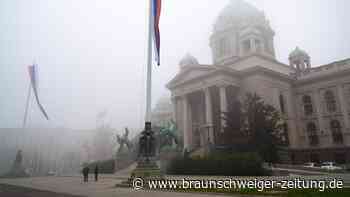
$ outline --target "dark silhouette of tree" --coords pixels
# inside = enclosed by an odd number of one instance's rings
[[[240,143],[242,139],[248,138],[247,137],[247,133],[245,132],[243,127],[244,123],[244,115],[242,109],[241,103],[237,100],[234,100],[228,107],[228,111],[223,113],[222,119],[225,121],[224,134],[224,144]]]
[[[240,101],[233,102],[229,107],[229,111],[223,114],[223,118],[226,122],[225,132],[230,133],[230,137],[237,138],[245,138],[247,144],[250,149],[246,151],[254,151],[258,152],[263,159],[267,162],[274,162],[278,159],[277,156],[277,147],[280,143],[280,138],[282,130],[283,123],[281,120],[279,112],[272,106],[266,103],[256,94],[247,93],[241,105]]]

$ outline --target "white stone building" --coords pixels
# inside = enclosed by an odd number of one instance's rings
[[[274,39],[275,32],[271,28],[263,12],[241,0],[233,1],[221,12],[214,25],[214,29],[210,39],[210,46],[212,50],[213,60],[213,65],[202,65],[192,56],[188,54],[179,63],[180,71],[166,86],[171,91],[174,110],[173,117],[176,121],[179,128],[183,133],[184,147],[191,150],[195,150],[210,144],[219,145],[223,139],[223,122],[220,118],[220,112],[226,111],[230,102],[240,98],[248,92],[256,93],[279,110],[287,124],[285,129],[288,133],[289,143],[289,156],[291,161],[296,162],[334,160],[340,162],[350,162],[350,125],[349,121],[350,105],[350,59],[334,62],[323,66],[313,67],[310,56],[304,51],[298,48],[291,52],[289,58],[289,65],[280,62],[275,58]]]

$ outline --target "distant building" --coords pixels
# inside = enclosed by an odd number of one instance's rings
[[[45,175],[50,171],[63,174],[79,173],[82,162],[88,161],[88,155],[84,146],[84,142],[89,142],[94,135],[95,131],[93,130],[74,130],[63,128],[54,128],[50,129],[38,128],[29,128],[25,129],[19,128],[0,128],[0,175],[5,171],[8,171],[14,160],[16,153],[19,149],[23,151],[23,162],[24,166],[31,174],[40,175]]]
[[[215,22],[213,32],[210,38],[210,46],[212,50],[213,60],[213,65],[201,65],[196,58],[188,54],[179,62],[180,72],[166,85],[171,92],[174,111],[173,116],[182,132],[185,148],[192,150],[200,149],[210,143],[216,145],[221,144],[223,136],[223,122],[217,114],[225,111],[232,100],[239,99],[248,92],[256,93],[281,112],[285,121],[285,130],[288,135],[289,146],[288,153],[291,162],[322,161],[350,162],[350,59],[337,61],[318,67],[312,66],[311,57],[304,51],[297,47],[290,53],[288,65],[280,62],[275,58],[274,38],[275,32],[271,29],[270,25],[263,12],[241,0],[235,0],[224,8]]]
[[[157,101],[155,108],[152,111],[152,117],[151,115],[152,123],[153,125],[161,127],[167,126],[167,125],[172,118],[172,114],[173,112],[172,108],[171,99],[166,97],[163,97]]]

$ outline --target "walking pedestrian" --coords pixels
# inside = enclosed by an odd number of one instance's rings
[[[89,169],[86,165],[86,167],[84,167],[82,171],[84,178],[84,182],[88,182]]]
[[[98,179],[98,174],[99,172],[98,165],[96,164],[94,172],[95,176],[95,180],[97,183]]]

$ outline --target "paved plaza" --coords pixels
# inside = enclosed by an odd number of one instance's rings
[[[83,182],[81,177],[43,177],[29,178],[7,179],[0,179],[0,184],[6,184],[41,190],[73,195],[91,197],[115,197],[119,196],[126,197],[165,197],[163,196],[172,197],[202,197],[209,196],[214,197],[223,195],[205,194],[185,193],[167,192],[145,191],[142,190],[138,191],[126,188],[116,188],[115,184],[121,181],[111,176],[104,176],[97,182],[92,181],[87,183]]]
[[[52,192],[73,195],[91,197],[117,197],[115,196],[132,197],[142,196],[149,197],[161,197],[165,196],[170,197],[187,197],[224,196],[221,194],[213,194],[191,193],[185,193],[154,191],[145,191],[143,190],[137,191],[127,188],[116,188],[115,185],[125,179],[125,176],[111,175],[102,175],[98,182],[94,182],[91,175],[89,183],[84,183],[81,176],[41,177],[11,179],[0,179],[0,185],[4,184]],[[346,186],[350,186],[350,175],[348,174],[329,175],[317,176],[305,176],[304,179],[329,179],[336,178],[344,180]],[[201,177],[191,177],[191,179],[221,179],[225,177]],[[178,179],[185,178],[184,176],[169,176],[168,179]],[[273,179],[283,179],[288,177],[270,177]],[[245,179],[242,177],[234,177],[237,179]],[[288,178],[293,178],[293,176]]]

